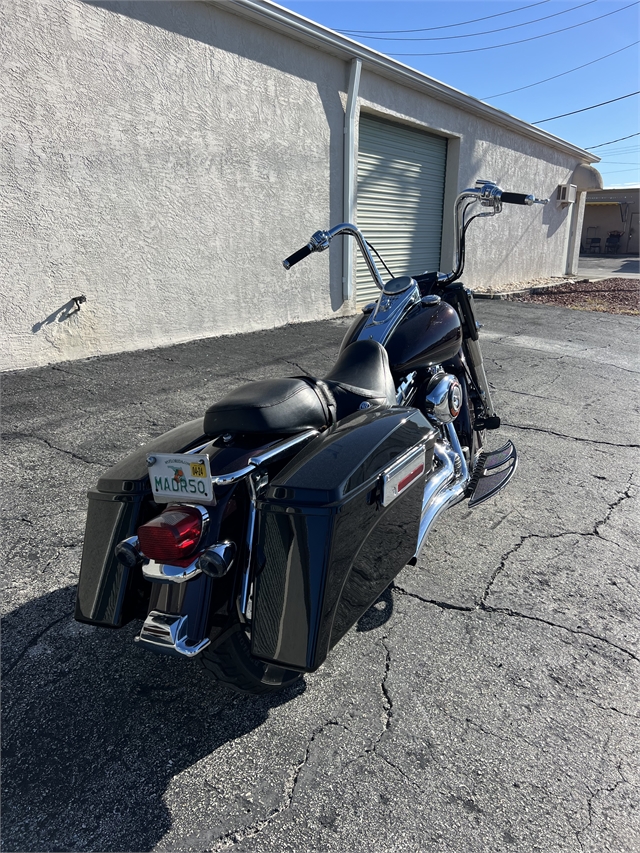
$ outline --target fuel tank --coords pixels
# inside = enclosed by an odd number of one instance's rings
[[[459,317],[455,309],[445,302],[434,305],[426,305],[420,302],[411,309],[386,344],[391,370],[395,376],[405,375],[410,371],[443,363],[453,358],[458,352],[462,344],[462,330]],[[342,343],[341,350],[353,341],[368,337],[364,326],[369,314],[362,314],[355,318]]]

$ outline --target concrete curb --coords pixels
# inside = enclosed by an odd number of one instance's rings
[[[506,300],[519,296],[546,292],[566,284],[574,284],[578,282],[587,282],[591,279],[583,278],[568,278],[568,279],[550,284],[533,286],[528,288],[512,291],[497,293],[480,292],[474,291],[473,293],[474,299],[483,299]]]

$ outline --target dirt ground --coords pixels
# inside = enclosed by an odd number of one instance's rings
[[[640,280],[624,278],[611,278],[594,282],[586,280],[561,284],[524,295],[510,297],[515,301],[552,304],[581,310],[630,315],[640,315]]]

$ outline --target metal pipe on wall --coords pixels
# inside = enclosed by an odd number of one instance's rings
[[[353,223],[355,217],[356,185],[356,166],[355,151],[356,129],[356,110],[362,64],[361,59],[353,58],[351,64],[345,114],[344,137],[343,188],[343,221]],[[342,280],[344,300],[351,300],[354,290],[353,282],[354,274],[354,254],[352,241],[343,236],[343,273]]]

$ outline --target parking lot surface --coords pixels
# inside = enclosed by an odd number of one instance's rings
[[[640,669],[638,557],[638,320],[521,303],[490,301],[478,305],[486,367],[504,425],[491,444],[511,437],[520,452],[520,468],[506,490],[472,512],[461,504],[439,519],[416,567],[405,567],[391,588],[333,651],[324,666],[289,693],[270,698],[237,697],[209,680],[197,664],[145,653],[132,642],[139,623],[115,632],[78,624],[72,618],[86,510],[86,491],[107,467],[151,437],[200,414],[212,401],[244,381],[278,375],[327,372],[335,357],[346,321],[329,321],[40,368],[4,376],[4,439],[3,802],[2,845],[6,851],[420,851],[449,853],[551,851],[636,853],[640,848]]]
[[[592,254],[579,256],[578,277],[583,277],[595,281],[608,278],[640,278],[640,261],[637,255]]]

